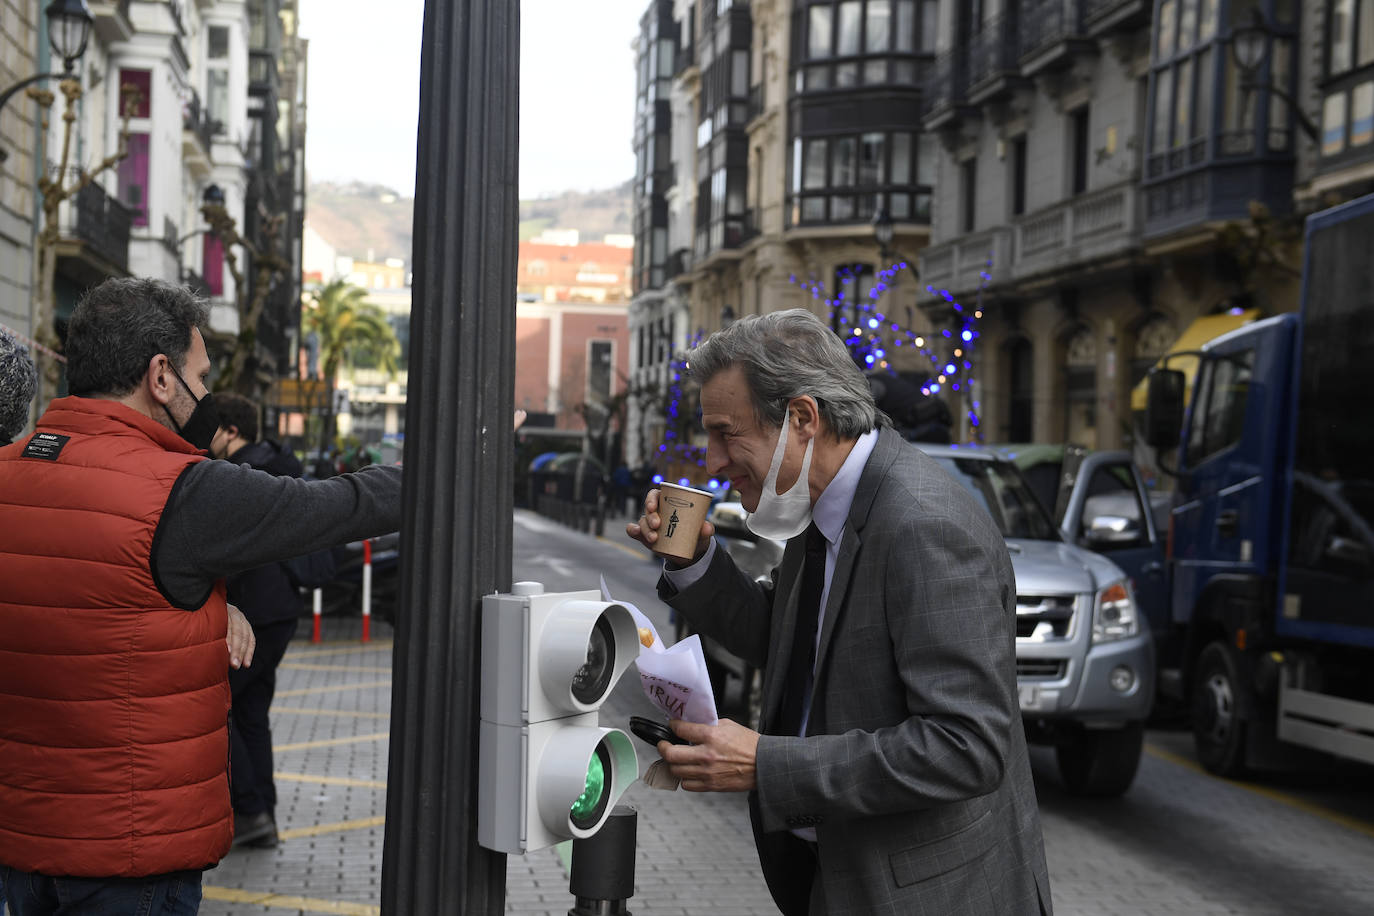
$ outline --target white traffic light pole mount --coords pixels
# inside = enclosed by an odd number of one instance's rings
[[[623,731],[599,726],[598,710],[639,652],[638,628],[628,609],[616,603],[601,601],[599,591],[545,594],[539,583],[519,582],[510,593],[486,596],[483,601],[478,843],[490,849],[521,854],[569,839],[592,836],[609,817],[615,802],[638,776],[638,761],[630,739]]]

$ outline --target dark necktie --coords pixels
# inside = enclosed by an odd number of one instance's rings
[[[811,689],[820,602],[825,582],[826,540],[813,521],[805,533],[805,555],[797,611],[794,641],[789,659],[778,733],[785,735],[800,735],[803,713]]]

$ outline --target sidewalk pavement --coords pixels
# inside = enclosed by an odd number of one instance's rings
[[[203,916],[338,914],[368,916],[379,915],[390,702],[392,631],[386,624],[373,623],[371,643],[361,644],[359,617],[324,617],[321,644],[310,643],[310,618],[304,618],[280,668],[272,719],[281,845],[272,850],[234,848],[218,867],[204,874]],[[621,801],[639,810],[634,896],[627,906],[637,916],[682,916],[705,913],[744,916],[776,913],[760,874],[744,796],[655,791],[637,782]],[[508,858],[506,913],[536,916],[564,916],[573,905],[564,864],[557,848]],[[645,746],[637,747],[643,768],[656,756]]]

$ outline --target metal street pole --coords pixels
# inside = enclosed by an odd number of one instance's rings
[[[403,500],[401,598],[395,637],[392,714],[381,904],[383,914],[501,914],[504,910],[506,856],[483,849],[476,842],[480,598],[485,593],[510,590],[512,561],[514,320],[517,233],[519,4],[508,0],[427,0],[424,15],[414,229],[414,277]]]

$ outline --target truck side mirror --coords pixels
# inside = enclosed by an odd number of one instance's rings
[[[1167,450],[1176,448],[1180,441],[1184,412],[1184,398],[1185,382],[1184,373],[1177,370],[1154,368],[1148,373],[1148,391],[1145,415],[1145,437],[1148,444],[1156,449]]]

